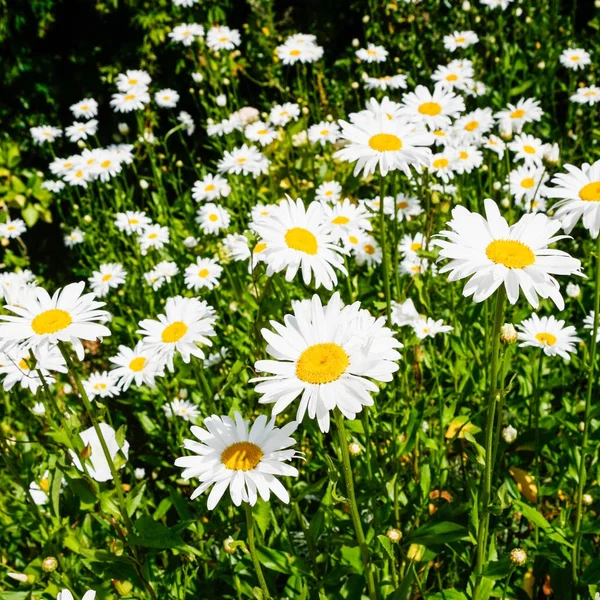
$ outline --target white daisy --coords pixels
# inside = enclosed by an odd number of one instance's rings
[[[150,249],[159,249],[169,242],[170,236],[168,227],[156,224],[147,225],[141,232],[138,232],[138,242],[142,251],[145,254]]]
[[[422,85],[418,85],[414,91],[404,94],[402,98],[402,105],[399,111],[399,115],[414,123],[422,123],[433,129],[442,129],[451,125],[451,119],[459,116],[465,109],[464,100],[449,90],[436,86],[432,92]]]
[[[83,386],[90,400],[92,400],[97,397],[102,398],[114,397],[120,395],[120,390],[116,380],[112,372],[102,371],[104,372],[92,372],[87,380],[83,380]]]
[[[449,35],[444,36],[443,40],[445,48],[451,52],[453,52],[459,48],[465,48],[475,44],[480,40],[474,31],[468,30],[466,31],[456,31]]]
[[[219,279],[223,270],[216,260],[207,258],[202,258],[198,257],[196,263],[193,263],[185,269],[185,283],[188,289],[192,289],[196,291],[202,288],[213,289],[219,285]]]
[[[27,231],[25,223],[22,219],[12,219],[9,217],[4,223],[0,223],[0,237],[11,239],[15,239],[19,237]]]
[[[401,74],[397,74],[392,76],[370,77],[364,77],[365,87],[368,90],[378,89],[384,91],[389,89],[393,90],[402,88],[404,90],[407,86],[407,77]]]
[[[567,49],[562,52],[559,59],[562,65],[570,69],[577,70],[582,69],[591,64],[591,56],[586,50],[579,48],[572,49]]]
[[[172,401],[167,403],[162,407],[167,418],[179,417],[188,422],[195,422],[200,417],[201,413],[199,407],[190,401],[176,398]]]
[[[201,180],[195,182],[192,191],[192,197],[197,203],[205,200],[215,201],[221,197],[226,197],[230,194],[231,189],[226,179],[218,175],[208,174]]]
[[[159,107],[166,108],[174,108],[177,104],[180,97],[178,92],[169,88],[168,88],[155,92],[154,97],[155,101]]]
[[[108,294],[111,289],[115,289],[125,283],[127,274],[122,265],[118,263],[107,263],[99,266],[99,271],[94,271],[91,277],[88,278],[89,283],[92,290],[98,297],[102,297]]]
[[[297,121],[300,114],[300,108],[298,104],[288,102],[281,105],[275,105],[271,110],[269,116],[269,121],[276,126],[284,126],[291,121]]]
[[[225,26],[214,26],[209,29],[206,39],[208,47],[213,51],[226,50],[233,50],[241,44],[241,39],[239,31]]]
[[[340,199],[342,191],[342,187],[340,183],[336,181],[326,181],[319,185],[316,190],[316,194],[315,199],[320,201],[336,203]]]
[[[151,389],[155,387],[155,378],[164,376],[164,364],[156,355],[146,350],[143,342],[138,342],[133,350],[120,344],[118,354],[109,359],[115,366],[111,371],[111,375],[122,391],[126,391],[134,381],[136,386],[148,385]]]
[[[231,218],[229,212],[222,206],[212,203],[206,203],[199,208],[197,212],[196,222],[199,223],[202,230],[205,234],[214,234],[229,227]]]
[[[70,109],[76,119],[80,118],[84,118],[89,119],[98,115],[98,105],[97,101],[91,98],[86,98],[70,106]]]
[[[421,318],[417,319],[411,324],[418,339],[422,340],[428,337],[433,338],[440,333],[446,333],[453,330],[453,326],[444,325],[442,319],[436,320],[430,318]]]
[[[374,63],[385,62],[389,53],[383,46],[373,44],[369,42],[367,48],[362,48],[356,51],[356,56],[361,60],[368,63]]]
[[[321,121],[320,123],[312,125],[308,130],[308,139],[312,144],[319,143],[323,146],[327,143],[335,143],[340,136],[340,130],[338,124],[331,122]]]
[[[151,224],[151,220],[144,211],[127,211],[123,213],[117,213],[114,223],[118,230],[129,234],[141,232]]]
[[[201,25],[193,23],[191,24],[187,24],[183,23],[173,28],[173,30],[167,35],[175,42],[181,43],[185,46],[191,46],[195,40],[204,37],[204,29]]]
[[[533,313],[529,319],[525,319],[521,324],[517,325],[518,332],[518,339],[522,342],[519,346],[524,347],[532,346],[543,349],[545,355],[550,356],[560,356],[569,362],[570,359],[569,354],[577,351],[575,344],[582,341],[576,334],[576,329],[572,326],[565,326],[565,320],[558,320],[553,316],[540,318],[537,314]]]

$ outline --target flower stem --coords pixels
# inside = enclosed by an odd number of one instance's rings
[[[388,328],[391,325],[391,296],[389,270],[389,259],[387,251],[386,233],[384,207],[384,179],[383,175],[380,175],[380,197],[379,216],[380,226],[381,244],[384,280],[384,287],[386,302],[386,316]]]
[[[500,286],[497,294],[494,320],[492,332],[491,367],[485,436],[485,465],[481,491],[480,514],[477,549],[476,576],[473,600],[478,600],[478,592],[483,575],[483,570],[487,557],[487,547],[490,517],[489,504],[492,488],[492,477],[494,470],[494,429],[496,409],[499,359],[500,335],[500,329],[503,323],[506,294],[504,286]]]
[[[247,528],[248,544],[253,563],[259,582],[263,595],[263,600],[268,600],[271,598],[266,581],[263,574],[256,550],[254,532],[254,521],[252,512],[252,508],[249,503],[244,503],[247,523]]]
[[[540,408],[541,382],[544,352],[540,350],[538,362],[537,375],[535,383],[534,400],[534,421],[535,439],[534,462],[534,471],[535,483],[537,487],[536,502],[536,509],[539,509],[541,502],[540,461],[540,433],[539,426]],[[535,540],[536,546],[539,542],[539,528],[537,524],[535,526]]]
[[[578,569],[579,555],[582,535],[581,530],[583,511],[583,496],[586,480],[586,472],[585,468],[590,426],[590,416],[594,382],[598,330],[600,323],[600,234],[596,241],[596,273],[594,303],[594,314],[590,355],[588,383],[584,417],[584,428],[580,454],[580,460],[578,472],[578,485],[576,497],[576,516],[574,542],[572,553],[572,570],[574,583],[578,582]]]
[[[334,417],[339,436],[339,442],[343,465],[343,470],[347,493],[350,506],[351,517],[353,522],[357,541],[359,545],[366,576],[370,600],[377,600],[377,595],[374,578],[369,556],[369,552],[362,526],[359,514],[355,495],[353,478],[348,446],[348,441],[344,423],[344,417],[339,409],[335,408],[334,413]]]

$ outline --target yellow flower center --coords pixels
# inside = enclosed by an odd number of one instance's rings
[[[34,318],[31,325],[34,332],[39,335],[52,334],[64,329],[68,327],[72,322],[72,316],[67,312],[60,309],[51,309],[41,313]]]
[[[124,96],[124,100],[130,101],[134,99],[135,99],[135,94],[128,94]]]
[[[220,39],[219,37],[219,42],[223,43],[228,41],[228,37],[221,37]]]
[[[501,264],[508,268],[515,269],[522,269],[535,263],[535,255],[530,247],[519,241],[513,240],[494,240],[486,247],[486,255],[491,261],[497,264]]]
[[[209,216],[209,220],[213,222],[216,222],[218,219],[218,215],[214,214],[210,214]]]
[[[470,122],[466,124],[464,129],[469,132],[472,131],[476,130],[479,126],[479,122],[477,121],[470,121]]]
[[[184,322],[180,321],[175,321],[167,326],[163,331],[161,337],[162,341],[166,343],[174,343],[178,341],[186,334],[188,330],[188,326]]]
[[[334,192],[331,190],[329,190],[325,192],[325,196],[329,196],[333,195]]]
[[[210,185],[206,186],[205,191],[209,191],[208,192],[215,190],[216,186],[213,184],[208,184]]]
[[[550,346],[554,345],[557,341],[557,337],[550,333],[544,332],[540,332],[535,335],[535,337],[541,344]]]
[[[369,56],[373,56],[377,55],[377,51],[370,49],[366,51]]]
[[[523,148],[524,152],[528,153],[529,154],[535,154],[536,152],[535,148],[529,145],[524,145]]]
[[[573,55],[571,58],[571,60],[576,62],[580,60],[580,56],[578,55]]]
[[[404,201],[402,201],[397,203],[397,208],[401,209],[405,209],[409,206],[408,202]]]
[[[259,135],[264,135],[268,133],[268,130],[264,129],[260,129],[262,130],[258,130],[257,133]]]
[[[113,275],[109,273],[108,273],[104,275],[101,280],[102,282],[106,282],[112,279]]]
[[[39,484],[42,491],[47,492],[49,491],[50,487],[50,483],[49,478],[45,477],[40,480],[40,484]]]
[[[600,181],[595,181],[587,184],[579,191],[579,195],[580,199],[589,202],[600,202]]]
[[[239,157],[238,159],[237,157],[237,162],[241,164],[245,163],[247,160],[247,158],[245,157]]]
[[[435,130],[432,134],[438,137],[446,137],[446,132],[442,130]]]
[[[320,135],[324,136],[329,134],[329,130],[328,129],[324,129],[320,131]]]
[[[244,441],[234,443],[226,448],[221,455],[221,462],[227,469],[237,471],[248,471],[254,469],[260,462],[263,456],[263,452],[259,446],[250,442]]]
[[[86,111],[90,108],[86,105],[84,105],[80,107],[80,110],[82,111]]]
[[[350,219],[348,217],[339,215],[341,216],[339,216],[335,217],[332,221],[333,224],[338,225],[344,225],[348,223],[349,223]]]
[[[462,150],[459,154],[459,158],[462,160],[466,160],[469,156],[467,152],[463,151]]]
[[[81,171],[77,171],[75,174],[76,179],[77,178],[79,178],[83,177],[83,172]]]
[[[371,255],[375,254],[376,250],[374,246],[370,244],[365,244],[364,249],[364,250],[367,254]]]
[[[441,169],[447,167],[449,163],[449,160],[445,158],[437,158],[433,163],[433,167],[436,169]]]
[[[446,78],[447,81],[457,81],[458,79],[458,75],[454,74],[448,74]]]
[[[296,49],[290,51],[290,55],[296,57],[294,56],[299,56],[301,53],[301,51]]]
[[[138,80],[136,79],[129,79],[128,83],[131,85],[134,85],[138,83]]]
[[[153,240],[159,237],[157,233],[151,233],[148,237],[148,239]]]
[[[416,243],[412,243],[410,247],[411,251],[415,252],[421,249],[422,248],[422,244],[418,242],[414,242]]]
[[[340,345],[333,343],[320,343],[308,347],[301,355],[296,365],[296,375],[301,381],[312,384],[327,384],[336,381],[346,370],[349,365],[349,357]]]
[[[418,111],[419,113],[430,116],[434,116],[438,115],[441,111],[441,107],[439,103],[435,102],[425,102],[419,106]]]
[[[401,150],[403,146],[401,139],[396,135],[384,133],[380,133],[370,137],[368,144],[374,150],[378,152],[397,151]]]
[[[510,116],[511,118],[515,119],[519,119],[525,116],[525,110],[521,109],[517,109],[511,113]]]
[[[349,236],[348,239],[351,244],[357,244],[358,242],[358,238],[355,236]]]
[[[521,181],[521,186],[524,188],[528,189],[533,187],[535,183],[534,179],[530,177],[526,178]]]
[[[108,168],[111,164],[112,161],[108,160],[106,160],[102,162],[100,166],[103,168]]]
[[[318,248],[318,243],[314,234],[305,228],[295,227],[288,230],[285,235],[285,241],[289,248],[303,252],[307,254],[313,255],[317,254]]]
[[[254,253],[257,254],[265,250],[267,246],[266,243],[262,242],[258,242],[260,243],[257,243],[254,249]]]
[[[29,366],[25,359],[23,358],[19,361],[18,365],[21,370],[29,371]]]
[[[93,388],[96,391],[101,391],[106,389],[107,385],[104,383],[98,383],[94,385]]]
[[[594,96],[598,95],[597,94],[597,92],[593,90],[587,90],[583,95],[587,97]]]
[[[459,44],[464,43],[466,40],[466,38],[462,36],[455,38],[455,42]]]
[[[128,220],[129,224],[134,225],[139,224],[139,220],[134,218],[132,219]]]
[[[202,278],[206,278],[209,274],[209,270],[204,268],[205,269],[200,270],[198,274],[199,277]]]
[[[142,371],[146,363],[146,358],[141,356],[133,359],[129,364],[129,369],[135,372],[139,372]]]

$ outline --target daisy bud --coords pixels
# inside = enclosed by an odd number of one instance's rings
[[[502,432],[502,436],[505,442],[511,444],[509,443],[513,443],[516,440],[517,436],[517,431],[513,426],[509,425],[503,429]]]
[[[560,150],[558,144],[554,143],[555,144],[547,144],[544,154],[544,159],[552,165],[556,165],[559,161],[560,154]]]
[[[588,506],[592,504],[593,502],[593,497],[590,495],[592,494],[584,494],[582,497],[583,503]]]
[[[183,241],[183,245],[188,248],[193,248],[197,246],[198,242],[196,238],[192,236],[187,236]]]
[[[465,0],[462,4],[462,10],[466,12],[470,11],[471,7],[470,2],[467,0]]]
[[[430,427],[429,423],[427,421],[423,421],[421,425],[421,430],[425,433],[427,433],[429,431]]]
[[[351,442],[348,446],[349,453],[353,456],[357,456],[361,454],[361,449],[360,445],[356,442]]]
[[[86,147],[86,143],[82,140],[80,140],[77,142],[77,146],[81,149],[85,148]]]
[[[527,554],[525,550],[518,548],[516,548],[511,551],[510,556],[510,561],[516,566],[522,566],[526,564],[527,558]]]
[[[181,160],[177,160],[175,164],[176,167],[181,168],[183,166],[183,162]]]
[[[527,16],[525,20],[526,24],[531,24],[532,22],[532,20],[530,16]]]
[[[220,107],[222,107],[226,106],[227,102],[227,99],[225,95],[224,94],[220,94],[222,95],[217,96],[216,100],[216,104]]]
[[[518,7],[515,11],[515,15],[518,17],[520,17],[521,16],[523,12],[522,8]]]
[[[493,183],[493,189],[496,191],[500,190],[502,186],[502,184],[498,181],[497,181]]]
[[[7,238],[3,238],[0,240],[0,244],[4,247],[8,246],[10,242],[9,241]]]
[[[386,533],[386,537],[394,544],[398,543],[402,538],[402,532],[399,530],[395,528],[390,528]]]
[[[537,66],[539,68],[537,69],[543,70],[545,69],[545,65],[546,66],[544,61],[540,61]]]
[[[50,556],[43,559],[41,567],[43,571],[48,573],[53,571],[57,568],[58,564],[58,562],[56,558],[52,556]]]
[[[566,292],[568,297],[574,299],[578,299],[581,295],[581,290],[579,285],[572,283],[568,283],[566,287]]]
[[[503,198],[501,201],[501,206],[504,208],[509,208],[510,206],[510,200],[507,198]]]
[[[67,383],[67,384],[64,385],[62,390],[65,395],[68,395],[72,393],[73,389],[71,385]]]
[[[303,106],[302,108],[302,112],[304,115],[308,115],[310,111],[308,107],[307,106]]]
[[[358,89],[359,87],[359,83],[355,81],[354,83],[353,81],[351,85],[352,89]]]
[[[236,552],[236,547],[231,545],[234,541],[234,539],[230,536],[223,541],[223,550],[228,554],[232,554]]]
[[[585,428],[585,423],[582,421],[581,421],[578,426],[578,430],[581,432],[584,432]]]
[[[148,189],[149,185],[149,183],[145,180],[141,179],[143,180],[140,180],[140,188],[144,190]]]
[[[510,139],[512,136],[512,127],[510,123],[501,121],[499,127],[500,136],[504,139]]]
[[[352,41],[352,46],[356,48],[358,48],[360,44],[360,41],[356,38],[355,37]]]
[[[515,343],[518,339],[518,335],[516,330],[514,326],[509,323],[505,323],[500,330],[500,337],[502,342],[509,344]]]
[[[185,388],[181,388],[179,391],[178,396],[179,394],[179,398],[183,399],[187,399],[189,394],[188,395],[188,390]]]
[[[92,222],[92,217],[89,215],[85,215],[83,219],[85,223],[87,223],[88,224]]]
[[[128,124],[123,122],[122,122],[118,124],[118,128],[119,132],[123,135],[127,135],[129,133],[130,129]]]
[[[223,78],[222,82],[223,82],[224,85],[229,85],[230,81],[228,78]]]
[[[134,475],[137,480],[140,480],[144,478],[146,473],[144,468],[136,468],[134,471]]]
[[[362,22],[366,24],[367,23],[369,22],[370,18],[368,15],[365,15],[362,20]]]

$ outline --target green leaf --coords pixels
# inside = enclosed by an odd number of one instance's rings
[[[362,560],[360,549],[360,547],[356,546],[355,547],[343,546],[341,550],[342,562],[347,565],[350,566],[353,571],[358,574],[362,574],[364,570],[364,566]]]
[[[60,469],[56,468],[53,473],[51,482],[50,495],[51,503],[54,513],[57,518],[60,518],[59,501],[60,493],[62,485],[63,474]]]
[[[263,536],[265,536],[270,524],[271,520],[271,508],[270,503],[260,499],[258,501],[252,510],[253,516],[254,519]]]
[[[394,552],[392,546],[392,544],[388,537],[384,535],[378,535],[377,538],[381,545],[383,547],[390,559],[394,560]]]
[[[34,226],[38,219],[39,215],[38,211],[36,209],[33,205],[29,204],[22,209],[21,214],[23,219],[29,228]]]
[[[145,515],[134,521],[134,526],[139,535],[129,535],[128,540],[133,544],[149,548],[162,549],[175,548],[185,546],[180,536],[178,530],[182,529],[182,523],[175,528],[169,528],[159,522],[155,521],[149,516]]]
[[[469,539],[467,528],[454,522],[443,521],[441,522],[430,522],[425,524],[415,531],[410,534],[407,539],[412,543],[424,545],[435,545],[444,544],[460,540],[465,540]]]
[[[146,484],[144,481],[135,487],[128,495],[126,501],[126,507],[128,515],[131,517],[135,512],[139,506],[143,497],[143,494],[145,490]]]
[[[427,596],[428,600],[468,600],[467,596],[464,593],[453,588],[441,591],[436,593],[432,595]]]
[[[256,548],[260,563],[265,567],[271,570],[286,574],[292,574],[298,571],[299,567],[306,574],[306,570],[301,564],[301,560],[289,553],[282,552],[265,546],[257,546]]]
[[[512,564],[510,560],[510,556],[507,554],[498,561],[494,561],[487,563],[482,574],[486,577],[493,580],[505,579],[510,573],[512,568]]]

